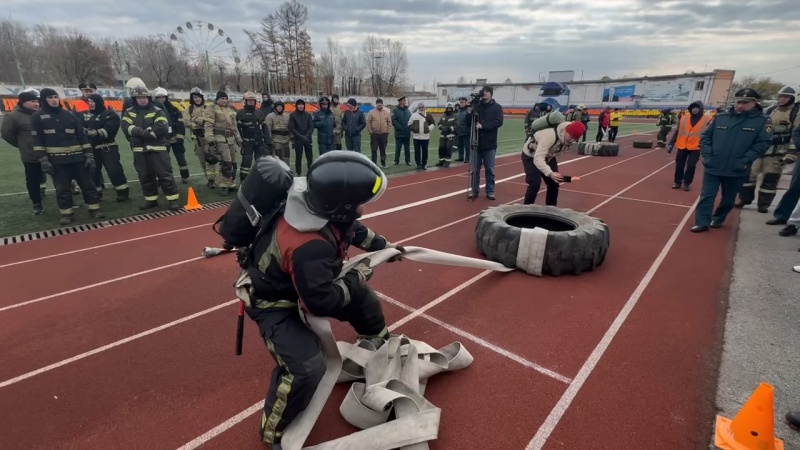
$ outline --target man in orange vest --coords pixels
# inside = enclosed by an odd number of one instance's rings
[[[688,110],[689,114],[683,114],[679,120],[677,129],[673,134],[669,146],[670,154],[673,149],[677,149],[673,189],[679,189],[682,185],[684,191],[689,191],[694,178],[696,166],[700,157],[700,142],[701,134],[711,119],[704,114],[704,104],[700,101],[695,101],[689,105]]]

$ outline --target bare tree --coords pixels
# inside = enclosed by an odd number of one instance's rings
[[[404,44],[399,41],[394,41],[387,39],[386,70],[385,79],[387,86],[387,93],[394,96],[398,87],[406,82],[408,66],[408,59],[406,50]]]
[[[322,88],[327,93],[332,94],[336,92],[336,82],[337,76],[341,70],[340,66],[341,54],[341,48],[337,42],[328,37],[325,51],[322,54],[320,59],[319,74],[321,80]]]

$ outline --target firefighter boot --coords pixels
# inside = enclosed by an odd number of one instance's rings
[[[169,203],[169,209],[172,211],[177,211],[181,209],[181,207],[178,201],[176,200],[170,200]]]
[[[60,225],[65,226],[71,225],[72,224],[74,219],[74,215],[72,214],[63,214],[60,219]]]
[[[88,212],[89,216],[93,219],[100,219],[105,218],[104,214],[101,210],[97,209],[92,209],[94,210],[88,210]]]
[[[147,200],[140,206],[139,207],[140,210],[146,210],[158,207],[158,201],[156,200]]]
[[[125,188],[115,191],[117,192],[116,201],[119,202],[124,202],[129,200],[129,188]]]

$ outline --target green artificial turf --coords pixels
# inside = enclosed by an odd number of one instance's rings
[[[17,150],[0,138],[0,212],[0,236],[5,237],[58,228],[59,215],[51,178],[47,182],[48,190],[43,200],[44,214],[34,217],[31,212],[31,203],[25,190],[24,170]],[[103,171],[106,187],[101,207],[107,220],[142,214],[138,207],[143,200],[137,174],[133,166],[132,152],[123,135],[119,132],[117,139],[120,149],[122,164],[129,182],[131,201],[118,204],[114,199],[114,192],[107,174]],[[186,142],[186,157],[192,176],[187,184],[181,184],[177,164],[173,158],[173,172],[179,187],[181,204],[185,204],[187,188],[192,185],[200,203],[211,203],[231,199],[233,195],[223,196],[216,190],[208,189],[197,158],[193,151],[193,143]],[[522,117],[507,117],[498,137],[498,155],[519,152],[524,141],[524,135]],[[400,165],[394,166],[394,137],[390,133],[387,151],[387,168],[384,173],[390,176],[414,171],[413,141],[411,145],[411,166],[405,166],[403,156]],[[638,133],[656,129],[654,124],[622,123],[618,135],[630,134],[635,129]],[[438,160],[438,129],[431,133],[428,163],[430,171]],[[85,208],[77,208],[75,214],[75,225],[93,222],[89,217]],[[362,132],[362,153],[370,157],[369,135]],[[586,141],[593,142],[597,127],[596,122],[590,122]],[[159,201],[162,209],[167,209],[167,204],[162,195]],[[80,194],[72,197],[78,203],[84,203]],[[314,142],[314,156],[318,157],[318,149]],[[294,150],[290,166],[294,167]],[[146,210],[151,213],[159,209]],[[460,165],[455,162],[451,167]]]

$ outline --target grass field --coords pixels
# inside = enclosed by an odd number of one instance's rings
[[[4,237],[58,228],[59,215],[51,178],[48,177],[48,189],[43,201],[44,213],[38,217],[31,214],[31,203],[25,190],[24,171],[17,149],[0,139],[0,218],[0,235]],[[143,200],[129,145],[120,131],[117,138],[123,165],[131,190],[131,201],[117,204],[107,175],[104,170],[104,178],[106,182],[105,199],[100,203],[107,220],[141,214],[137,207]],[[180,202],[185,205],[187,188],[192,186],[200,203],[208,203],[231,199],[232,195],[225,197],[220,195],[218,190],[208,189],[198,160],[191,149],[193,145],[188,143],[186,156],[192,176],[188,184],[180,184],[177,164],[173,157],[173,171],[181,193]],[[524,136],[522,117],[507,117],[498,137],[498,155],[519,152]],[[387,151],[387,168],[384,173],[390,176],[414,171],[413,160],[413,142],[411,148],[412,166],[405,166],[401,157],[401,165],[393,166],[395,148],[393,135],[390,135]],[[631,134],[634,130],[641,132],[655,130],[655,119],[649,123],[623,123],[619,131],[620,135]],[[428,165],[433,166],[438,160],[438,130],[433,130],[429,152]],[[75,225],[92,222],[85,208],[78,208],[75,213]],[[370,155],[369,136],[364,132],[362,136],[362,154]],[[594,141],[597,123],[591,121],[587,135],[587,141]],[[78,203],[83,204],[82,196],[77,195],[72,197]],[[161,209],[167,209],[163,195],[160,199]],[[314,154],[318,156],[315,143]],[[294,167],[294,153],[291,166]]]

